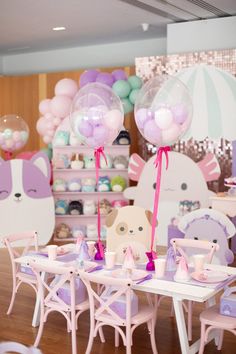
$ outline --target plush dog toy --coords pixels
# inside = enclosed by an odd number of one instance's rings
[[[136,262],[146,262],[147,260],[146,253],[150,247],[151,224],[152,222],[152,212],[143,208],[135,206],[127,206],[117,209],[112,209],[111,213],[108,214],[106,218],[107,236],[107,251],[115,251],[117,256],[117,261],[122,264],[124,259],[124,254],[128,246],[131,246]]]
[[[75,170],[81,169],[85,166],[84,165],[83,155],[81,154],[75,153],[77,154],[72,154],[71,159],[70,166],[71,164],[71,169],[77,169]]]

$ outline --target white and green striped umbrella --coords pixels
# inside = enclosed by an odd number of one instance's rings
[[[201,64],[179,71],[175,76],[183,82],[187,87],[192,98],[193,108],[193,114],[192,123],[190,128],[183,138],[184,141],[190,138],[201,141],[207,137],[214,139],[224,138],[230,141],[236,140],[236,78],[229,73],[214,66],[204,64]]]

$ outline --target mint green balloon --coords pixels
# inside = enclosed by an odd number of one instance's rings
[[[113,84],[112,88],[115,93],[121,98],[125,98],[128,97],[131,90],[131,87],[128,81],[124,80],[118,80]]]
[[[121,100],[123,105],[124,113],[125,114],[132,112],[134,108],[134,106],[130,101],[128,98],[122,98]]]
[[[138,94],[139,94],[140,90],[141,89],[134,89],[130,92],[129,99],[132,104],[135,104],[136,99]]]
[[[132,77],[131,75],[128,79],[128,81],[132,89],[140,89],[142,86],[142,81],[138,76],[134,75]]]

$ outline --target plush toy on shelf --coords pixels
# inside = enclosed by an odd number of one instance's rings
[[[68,184],[67,182],[68,191],[73,192],[77,192],[81,191],[82,186],[81,185],[81,180],[78,178],[74,178],[70,180],[69,180]]]
[[[103,176],[99,177],[99,179],[97,189],[98,192],[107,192],[111,190],[111,186],[109,177],[107,176]]]
[[[83,214],[83,206],[82,201],[76,200],[72,201],[71,201],[68,206],[68,213],[71,215],[79,215]]]
[[[71,164],[71,169],[73,169],[78,170],[83,168],[84,167],[84,163],[83,156],[82,154],[74,153],[76,154],[72,154],[71,159],[70,166]]]
[[[115,140],[113,144],[120,145],[130,145],[131,141],[129,132],[125,130],[121,130],[119,134]]]
[[[69,139],[70,133],[67,131],[57,131],[54,138],[53,142],[53,146],[67,146],[69,143]]]
[[[113,192],[122,192],[126,187],[126,180],[121,176],[116,176],[111,179],[111,187]]]
[[[84,156],[84,167],[87,169],[94,169],[95,167],[95,158],[92,156]]]
[[[71,146],[80,146],[81,144],[81,142],[76,135],[72,132],[70,133],[69,144]]]
[[[101,215],[107,215],[112,209],[111,207],[111,203],[106,199],[102,199],[100,202],[100,211]]]
[[[67,214],[68,208],[68,203],[64,200],[57,200],[55,203],[55,211],[56,215],[63,215]]]
[[[53,191],[56,192],[62,192],[66,191],[67,187],[66,181],[60,178],[56,179],[55,179],[53,183]]]
[[[124,200],[113,200],[111,204],[112,208],[116,208],[116,209],[129,205],[128,201]]]
[[[63,239],[67,238],[71,236],[71,230],[69,226],[65,223],[61,223],[57,226],[56,227],[54,233],[54,237],[59,239]]]
[[[84,225],[77,225],[79,226],[74,226],[72,229],[72,237],[76,238],[82,235],[85,235],[86,233],[86,226]]]
[[[128,161],[126,157],[122,155],[119,155],[115,157],[113,163],[115,169],[126,169],[128,166]]]
[[[82,192],[94,192],[96,187],[96,180],[93,178],[83,178],[82,181]]]
[[[69,168],[70,164],[70,160],[68,156],[69,155],[63,154],[59,154],[59,153],[54,156],[52,160],[53,166],[56,169],[65,169]]]
[[[87,227],[86,232],[88,239],[96,239],[97,237],[97,225],[95,224],[88,224]]]
[[[100,168],[103,169],[111,169],[113,165],[113,159],[111,155],[107,154],[106,155],[106,161],[102,155],[101,154],[100,163]]]
[[[96,214],[96,205],[94,201],[92,200],[85,200],[84,202],[83,209],[84,215],[92,215]]]

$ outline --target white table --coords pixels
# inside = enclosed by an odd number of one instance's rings
[[[206,288],[202,286],[198,286],[157,279],[152,279],[140,284],[133,284],[132,289],[144,292],[172,297],[173,301],[181,349],[181,354],[190,354],[197,353],[199,349],[200,340],[198,340],[190,346],[188,340],[183,309],[183,300],[190,300],[198,302],[203,302],[207,301],[208,305],[211,306],[215,304],[215,295],[221,291],[223,287],[215,289]],[[236,276],[236,268],[217,265],[207,264],[207,269],[218,270]],[[35,258],[32,256],[26,256],[15,259],[15,262],[22,264],[29,264],[30,261],[34,260],[37,262],[53,262],[46,259],[40,258]],[[35,308],[32,324],[35,327],[39,325],[40,307],[39,300],[37,297]],[[209,341],[218,336],[213,330],[209,336]],[[57,261],[61,264],[66,264],[61,262]],[[98,271],[103,273],[103,270]],[[44,278],[47,275],[43,274]]]

